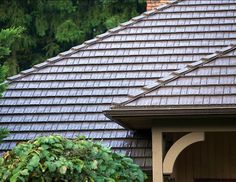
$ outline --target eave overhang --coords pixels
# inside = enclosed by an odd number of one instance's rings
[[[168,107],[164,108],[154,107],[125,107],[124,107],[107,110],[103,112],[107,117],[116,122],[122,126],[129,129],[149,129],[153,127],[172,127],[203,126],[201,127],[208,126],[214,126],[214,127],[218,126],[220,127],[228,125],[236,125],[236,106],[219,107],[198,107],[200,106],[194,107]]]

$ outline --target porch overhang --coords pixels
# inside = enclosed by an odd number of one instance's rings
[[[154,127],[165,128],[170,127],[178,127],[181,129],[192,127],[205,126],[205,127],[210,126],[218,127],[223,129],[228,126],[236,125],[235,119],[236,117],[236,107],[186,107],[164,108],[159,108],[147,107],[143,108],[135,107],[136,108],[128,107],[121,107],[123,108],[118,108],[104,111],[103,113],[109,118],[122,126],[126,128],[133,129],[150,129]],[[221,118],[224,118],[224,122],[222,122]]]
[[[154,182],[164,182],[164,176],[173,177],[174,175],[174,165],[177,158],[182,151],[189,146],[197,142],[203,142],[205,139],[205,132],[218,131],[236,131],[236,106],[228,107],[207,107],[203,106],[187,107],[129,107],[123,106],[125,107],[116,108],[103,112],[107,117],[128,129],[151,129],[152,137],[152,162],[153,166],[152,173]],[[166,153],[164,153],[165,143],[163,136],[163,134],[169,132],[188,132],[175,142]]]

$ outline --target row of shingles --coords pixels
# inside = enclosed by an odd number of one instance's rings
[[[235,32],[229,32],[231,31],[223,33],[224,32],[204,32],[196,34],[192,33],[171,33],[167,34],[155,33],[145,35],[139,34],[141,35],[136,34],[132,35],[128,34],[124,35],[119,35],[111,37],[105,41],[112,41],[110,42],[117,41],[146,41],[144,40],[151,41],[159,41],[172,40],[176,41],[181,40],[186,40],[190,39],[201,40],[207,39],[210,40],[219,39],[218,37],[220,37],[220,39],[224,38],[234,38],[235,36]],[[92,55],[99,57],[99,52],[97,52],[97,55]],[[120,53],[124,53],[125,52],[121,50]],[[110,54],[112,52],[111,50]]]
[[[8,91],[4,93],[4,98],[9,98],[14,99],[19,97],[22,98],[31,98],[33,97],[38,99],[39,98],[49,98],[53,98],[57,96],[60,97],[65,97],[69,98],[74,97],[88,97],[92,95],[97,96],[115,96],[113,95],[121,96],[125,96],[129,94],[127,93],[132,93],[136,91],[135,87],[129,88],[131,87],[122,87],[116,88],[118,87],[112,87],[108,88],[104,87],[97,88],[96,90],[92,88],[76,87],[70,88],[66,87],[68,88],[53,89],[45,88],[36,89],[38,90],[32,89],[25,90],[19,89],[16,90],[12,89],[8,89]],[[2,101],[5,102],[5,101],[6,100]]]
[[[143,106],[171,106],[202,105],[226,105],[231,105],[236,103],[236,85],[235,87],[236,81],[236,51],[233,51],[216,59],[191,72],[184,75],[175,80],[170,82],[158,89],[146,94],[144,98],[141,98],[135,101],[128,104],[128,106],[136,106],[134,105]]]
[[[204,47],[211,46],[216,45],[214,46],[219,46],[223,44],[225,45],[229,44],[229,40],[228,39],[223,37],[222,38],[218,37],[220,38],[211,39],[213,38],[208,39],[204,39],[196,40],[195,38],[195,43],[185,39],[177,41],[175,40],[158,40],[154,41],[150,40],[149,41],[145,40],[139,41],[141,40],[129,41],[125,40],[121,42],[119,41],[114,42],[106,41],[101,42],[90,47],[90,50],[95,49],[109,49],[130,48],[137,48],[141,47],[150,48],[161,48],[165,47],[170,48],[170,47],[179,48],[188,46],[192,46],[199,47],[198,45],[200,45]],[[100,60],[98,60],[94,58],[80,58],[80,65],[86,65],[89,60],[90,64],[107,64],[112,60],[112,56],[109,61],[104,60],[104,62],[101,58],[101,63]],[[130,63],[129,59],[124,59],[117,57],[117,62],[113,63],[115,64],[126,63]],[[76,65],[76,63],[74,59],[70,58],[67,58],[68,62],[66,62],[67,65]],[[227,26],[221,25],[219,25],[218,30],[224,31]],[[217,25],[210,25],[212,26],[207,26],[207,28],[213,27],[217,27]],[[235,25],[228,25],[233,29],[235,29]],[[62,63],[63,62],[59,62],[54,65],[62,65]],[[137,29],[138,31],[142,31],[142,29]],[[64,61],[63,64],[65,64],[66,63]],[[174,31],[174,28],[171,30]],[[200,26],[203,27],[205,26]]]
[[[218,2],[206,1],[206,3],[201,2],[203,3],[197,2],[192,4],[187,1],[183,1],[165,10],[165,12],[170,12],[175,11],[173,12],[183,11],[187,12],[188,11],[194,11],[192,12],[199,11],[216,11],[231,10],[235,10],[236,6],[235,0],[234,2],[226,0],[227,1],[223,0],[225,1]],[[201,8],[201,9],[199,8],[200,6]]]
[[[235,0],[222,0],[224,1],[220,0],[199,0],[195,1],[189,0],[187,0],[179,4],[182,5],[200,5],[205,4],[209,5],[216,4],[223,4],[223,5],[227,3],[228,4],[235,4]]]
[[[157,13],[151,16],[149,19],[160,19],[167,18],[167,19],[171,18],[175,19],[184,18],[194,18],[192,19],[200,18],[221,17],[231,17],[235,16],[235,8],[228,8],[232,5],[226,3],[223,1],[222,0],[223,5],[227,5],[222,7],[225,7],[221,9],[208,10],[206,6],[203,6],[203,3],[197,5],[203,7],[201,8],[195,9],[195,11],[194,11],[187,9],[184,10],[184,11],[180,9],[176,10],[170,9],[165,9],[167,10],[160,12],[162,13]],[[179,3],[179,5],[184,3],[189,1],[184,1],[181,3]],[[219,6],[222,6],[222,4],[219,4]],[[188,5],[188,7],[192,7],[190,6]],[[167,25],[170,26],[172,25]],[[195,2],[197,2],[196,0]],[[176,6],[178,6],[177,4]],[[209,6],[211,6],[210,4]],[[191,24],[190,26],[192,26]]]

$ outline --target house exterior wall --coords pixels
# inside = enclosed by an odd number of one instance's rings
[[[175,166],[175,174],[174,174],[176,182],[194,182],[194,179],[202,178],[207,179],[236,179],[236,132],[232,132],[224,133],[206,133],[206,138],[204,142],[200,142],[192,145],[185,149],[179,156],[176,161]]]

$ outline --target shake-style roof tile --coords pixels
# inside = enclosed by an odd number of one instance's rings
[[[105,145],[112,147],[114,151],[125,153],[130,156],[145,169],[151,169],[151,141],[148,132],[133,131],[127,130],[103,115],[102,111],[110,109],[113,103],[122,103],[144,93],[154,85],[171,81],[162,88],[149,93],[147,98],[140,98],[129,104],[137,105],[140,100],[145,99],[145,103],[158,105],[165,104],[206,104],[218,102],[218,98],[226,104],[233,102],[235,89],[233,85],[235,80],[235,52],[228,53],[206,64],[197,72],[190,72],[175,80],[171,80],[185,72],[182,68],[194,68],[202,65],[203,58],[211,59],[212,53],[221,54],[220,50],[236,42],[236,2],[232,0],[178,0],[145,13],[97,37],[56,56],[23,72],[8,79],[9,86],[0,102],[0,127],[10,128],[11,134],[0,147],[1,152],[11,149],[17,142],[34,138],[41,135],[60,134],[66,137],[74,137],[79,134],[99,141],[103,141]],[[163,96],[161,100],[154,99],[158,95],[160,91]],[[199,99],[201,95],[205,94],[204,100]],[[186,97],[181,99],[184,93]]]
[[[157,80],[156,84],[144,86],[145,91],[124,102],[117,105],[113,106],[113,108],[129,108],[135,107],[140,109],[140,107],[176,107],[180,107],[192,105],[195,106],[203,105],[212,106],[216,107],[217,105],[221,107],[236,105],[236,45],[233,44],[222,49],[217,51],[216,53],[210,54],[193,63],[187,65],[181,69],[178,70],[171,73],[167,76]],[[224,91],[224,87],[230,88],[231,90],[230,94],[225,92]],[[228,59],[228,64],[223,63]],[[214,92],[216,88],[217,92]],[[227,99],[228,97],[233,99]]]

